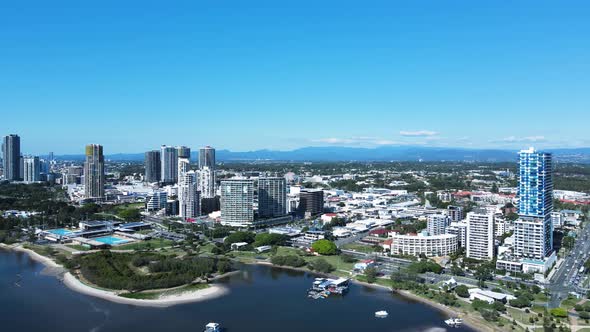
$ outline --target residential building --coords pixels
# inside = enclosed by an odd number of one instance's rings
[[[287,211],[286,200],[286,181],[284,177],[267,177],[265,178],[259,178],[258,183],[258,214],[259,218],[272,218],[286,215]]]
[[[154,151],[149,151],[145,153],[144,165],[145,165],[145,172],[144,181],[150,183],[159,182],[161,179],[161,152],[157,150],[152,150]]]
[[[41,165],[40,160],[38,156],[25,156],[24,159],[24,171],[23,178],[24,182],[31,183],[41,181]]]
[[[201,192],[201,198],[213,198],[216,196],[215,191],[215,174],[214,170],[206,166],[198,170],[198,185]]]
[[[180,217],[185,219],[190,218],[194,218],[200,215],[200,194],[197,187],[197,175],[195,171],[188,171],[185,173],[183,173],[178,186],[179,214]]]
[[[459,247],[466,247],[467,243],[467,226],[468,228],[467,222],[463,221],[459,221],[461,222],[451,222],[449,226],[446,229],[446,233],[456,235],[458,239],[458,243]]]
[[[221,189],[221,196],[220,200],[221,206],[221,224],[226,225],[244,227],[251,225],[254,220],[254,212],[253,208],[254,196],[254,181],[250,179],[233,179],[222,180],[220,185]]]
[[[428,257],[432,257],[447,256],[452,254],[458,250],[458,237],[453,234],[430,235],[426,232],[422,232],[418,234],[408,234],[404,235],[395,232],[390,233],[391,247],[391,254],[396,255],[406,255],[419,256],[423,254]]]
[[[299,214],[303,216],[308,217],[314,216],[323,213],[324,199],[324,195],[323,190],[317,189],[301,189],[299,195],[299,199],[298,210]]]
[[[164,191],[155,191],[151,193],[149,193],[146,197],[146,211],[158,211],[166,208],[167,198],[167,193]]]
[[[430,235],[440,235],[446,233],[446,228],[450,225],[451,220],[448,216],[441,214],[436,214],[427,216],[427,230]]]
[[[181,180],[185,173],[187,173],[190,169],[190,162],[188,158],[180,157],[178,159],[178,164],[177,169],[178,173],[177,177],[179,184],[181,181]]]
[[[19,181],[22,177],[20,163],[21,159],[20,144],[20,136],[13,134],[4,137],[2,145],[3,165],[4,179],[12,181]]]
[[[494,214],[489,213],[480,212],[469,212],[467,215],[467,236],[466,257],[481,260],[492,260],[494,256],[494,225],[495,223]]]
[[[459,206],[455,206],[449,205],[447,208],[447,213],[452,222],[458,222],[462,220],[463,220],[463,207]]]
[[[161,182],[166,184],[170,184],[177,183],[178,177],[178,151],[175,147],[163,145],[161,147]]]
[[[520,151],[519,158],[518,207],[519,219],[514,223],[515,245],[515,255],[524,258],[542,260],[552,252],[553,233],[551,214],[553,207],[552,155],[550,153],[538,152],[533,148]]]
[[[205,146],[205,147],[199,149],[199,159],[198,161],[199,165],[199,169],[204,169],[202,168],[207,167],[210,169],[214,170],[215,168],[216,159],[215,154],[215,149],[209,146]]]
[[[190,157],[191,151],[189,147],[184,146],[180,146],[178,147],[177,148],[177,152],[178,158],[184,158],[189,160],[190,163]]]
[[[102,145],[94,144],[90,144],[86,146],[85,152],[84,175],[84,188],[85,198],[97,201],[102,201],[104,198],[105,172],[104,163],[103,149]]]

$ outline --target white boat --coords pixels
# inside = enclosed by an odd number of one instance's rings
[[[384,310],[379,311],[375,312],[375,316],[379,318],[384,318],[388,316],[388,312]]]
[[[463,321],[461,318],[452,317],[444,321],[448,326],[453,327],[458,327],[462,325]]]
[[[206,325],[205,330],[204,332],[219,332],[221,331],[221,327],[220,324],[212,322]]]

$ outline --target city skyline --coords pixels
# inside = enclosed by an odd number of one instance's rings
[[[6,46],[1,57],[0,108],[8,111],[0,125],[1,134],[17,133],[23,137],[22,150],[36,155],[58,150],[60,154],[76,154],[86,142],[100,142],[112,153],[142,152],[154,149],[164,142],[173,146],[196,142],[192,147],[208,144],[235,152],[261,149],[286,150],[309,146],[361,146],[408,145],[516,149],[530,145],[543,149],[590,146],[590,137],[581,120],[588,118],[590,70],[586,63],[590,53],[586,40],[590,27],[590,5],[581,2],[564,4],[527,1],[517,4],[431,3],[427,6],[378,2],[369,7],[339,2],[291,5],[268,2],[224,5],[204,2],[187,4],[163,8],[156,4],[128,3],[126,7],[106,4],[90,9],[91,4],[53,5],[10,4],[0,14],[0,34]],[[183,121],[175,122],[173,131],[161,126],[163,114],[182,115]],[[44,121],[22,121],[23,114]],[[87,126],[89,114],[101,114],[92,118],[92,126]],[[264,131],[252,130],[264,125]]]

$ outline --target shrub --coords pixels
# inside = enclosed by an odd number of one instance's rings
[[[314,271],[325,273],[327,273],[331,272],[336,268],[333,266],[323,258],[320,258],[309,263],[309,268]]]
[[[464,285],[458,285],[455,289],[455,293],[459,296],[463,298],[468,298],[470,295],[468,291],[468,287]]]

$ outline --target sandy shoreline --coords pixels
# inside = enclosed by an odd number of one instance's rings
[[[63,283],[69,288],[80,293],[117,303],[139,306],[158,307],[168,307],[179,304],[198,302],[222,296],[228,293],[228,290],[222,286],[214,284],[210,284],[208,288],[194,291],[189,291],[177,294],[167,295],[156,300],[131,299],[118,296],[116,292],[97,289],[83,283],[67,271],[64,276]]]
[[[0,247],[9,250],[26,253],[34,260],[46,266],[46,269],[50,269],[53,275],[62,280],[65,286],[74,291],[90,296],[99,298],[116,303],[148,307],[169,307],[174,305],[204,301],[225,295],[230,292],[227,288],[216,284],[209,284],[208,288],[163,296],[159,299],[149,300],[125,298],[117,295],[121,292],[103,290],[95,288],[85,284],[78,279],[64,268],[51,259],[41,255],[27,248],[23,248],[20,244],[14,245],[7,245],[0,242]]]

